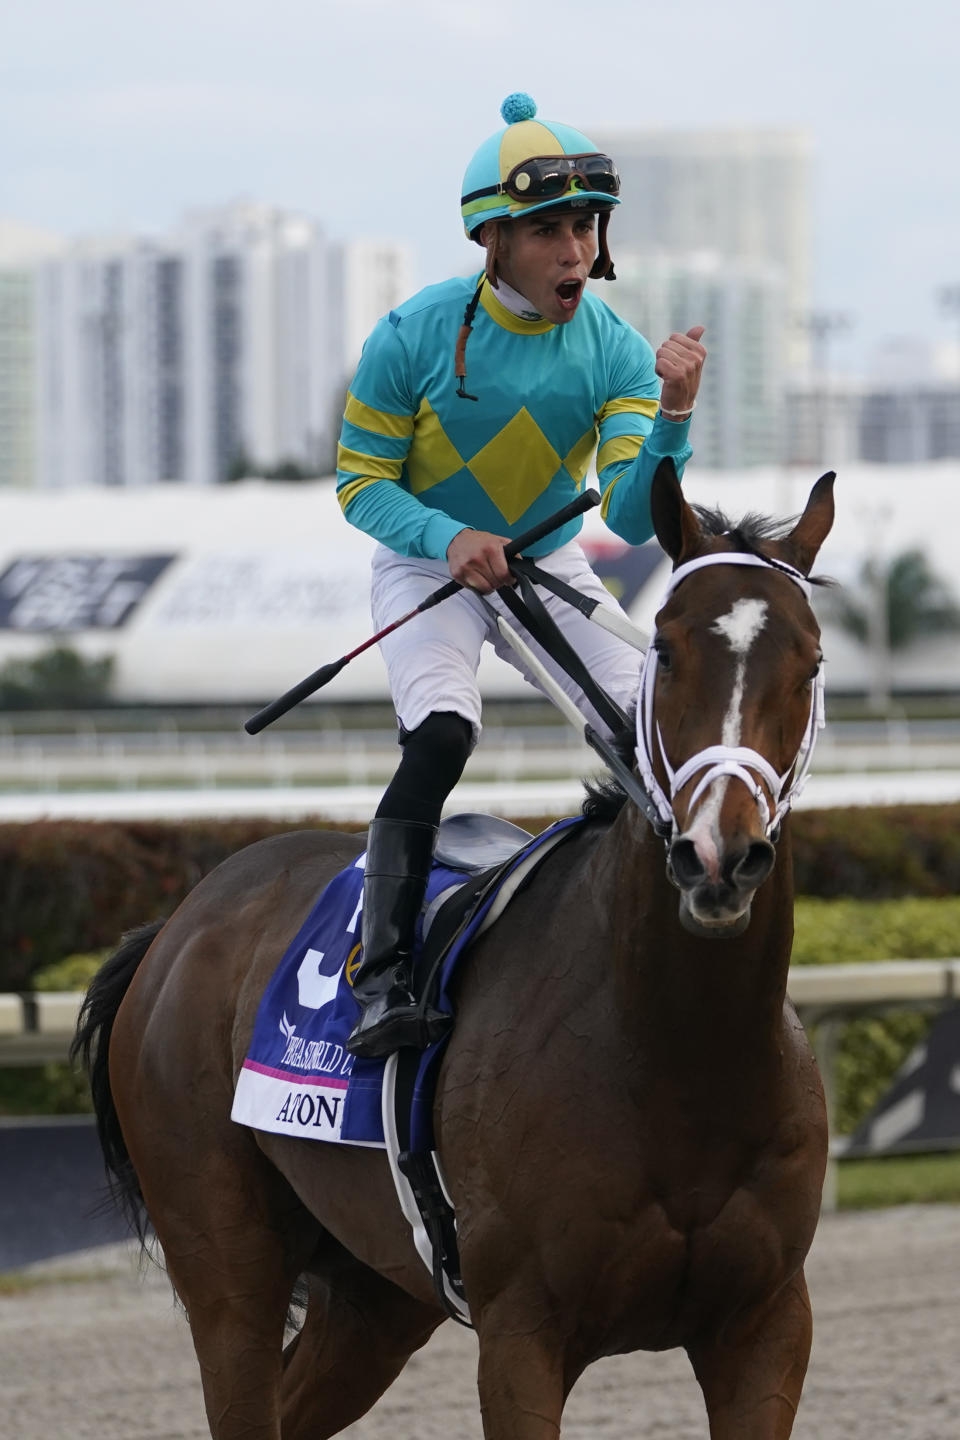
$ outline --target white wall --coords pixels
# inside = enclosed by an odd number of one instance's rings
[[[122,628],[69,631],[63,637],[90,656],[117,655],[118,698],[131,702],[220,701],[262,702],[282,692],[319,666],[348,652],[371,634],[367,577],[373,542],[344,522],[330,481],[290,485],[256,482],[206,489],[154,486],[138,490],[0,494],[0,578],[17,556],[176,556]],[[836,483],[837,521],[816,568],[843,581],[855,576],[873,543],[887,556],[914,545],[926,550],[932,567],[956,587],[955,543],[960,526],[960,462],[945,462],[921,467],[844,467]],[[801,510],[817,472],[759,469],[743,472],[698,471],[691,465],[684,486],[690,500],[723,508],[734,520],[749,510],[784,516]],[[960,644],[955,636],[927,643],[893,658],[893,682],[922,689],[960,689]],[[862,688],[870,681],[869,657],[848,638],[829,628],[825,635],[829,687]],[[328,693],[341,700],[386,697],[385,673],[374,648],[345,668]],[[44,649],[55,636],[0,628],[0,662]],[[486,694],[523,694],[523,684],[492,654],[483,671]],[[649,628],[661,594],[661,570],[641,592],[631,613],[638,625]],[[583,527],[586,542],[611,537],[593,510]]]

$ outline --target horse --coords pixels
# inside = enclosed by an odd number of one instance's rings
[[[675,565],[642,680],[635,762],[667,823],[656,827],[612,784],[465,957],[456,992],[457,1019],[439,1074],[434,1110],[437,1149],[455,1210],[463,1278],[479,1348],[478,1391],[485,1440],[556,1440],[567,1395],[587,1365],[612,1354],[683,1347],[702,1390],[712,1440],[786,1440],[792,1430],[808,1361],[813,1323],[803,1266],[818,1220],[826,1157],[826,1112],[817,1066],[785,991],[793,930],[789,801],[818,706],[820,649],[806,578],[833,521],[832,473],[819,479],[796,523],[749,516],[738,525],[687,503],[670,467],[660,466],[650,494],[656,536]],[[323,885],[362,854],[363,837],[308,830],[264,840],[237,853],[200,881],[169,920],[130,935],[92,983],[74,1044],[88,1064],[102,1146],[115,1189],[140,1225],[151,1224],[191,1328],[213,1440],[323,1440],[364,1415],[447,1316],[401,1214],[384,1152],[256,1131],[230,1122],[231,1101],[263,988]],[[306,1284],[306,1307],[299,1333],[283,1344],[294,1285]]]

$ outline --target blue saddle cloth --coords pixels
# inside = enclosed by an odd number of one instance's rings
[[[385,1061],[359,1059],[346,1051],[346,1041],[360,1011],[349,984],[360,954],[360,924],[364,855],[327,885],[273,974],[260,1003],[251,1044],[236,1084],[231,1118],[259,1130],[372,1147],[385,1145],[380,1100]],[[502,869],[498,887],[487,892],[445,956],[436,1003],[444,1013],[453,1013],[448,988],[459,958],[484,922],[503,884],[562,831],[580,823],[577,818],[562,820],[519,850]],[[414,1092],[410,1140],[414,1149],[432,1149],[432,1109],[434,1086],[447,1036],[422,1054]],[[436,862],[428,884],[424,912],[429,915],[440,897],[454,892],[469,877],[465,871]],[[418,926],[418,956],[422,948],[423,913]]]

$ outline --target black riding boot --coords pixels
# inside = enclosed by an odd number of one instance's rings
[[[379,818],[370,825],[363,886],[362,927],[363,952],[353,984],[354,995],[364,1009],[347,1042],[348,1051],[364,1058],[384,1057],[403,1047],[425,1048],[446,1033],[451,1019],[430,1006],[420,1012],[411,988],[411,959],[416,921],[423,902],[437,836],[437,827],[425,823]]]

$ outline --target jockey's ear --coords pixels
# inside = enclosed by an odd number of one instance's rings
[[[656,536],[662,548],[676,564],[696,550],[702,540],[702,532],[694,512],[684,498],[672,458],[664,457],[657,466],[651,489],[651,515]]]
[[[782,542],[782,548],[785,558],[805,575],[809,574],[821,546],[832,528],[835,513],[833,490],[836,472],[828,471],[813,486],[805,508],[793,530]]]

